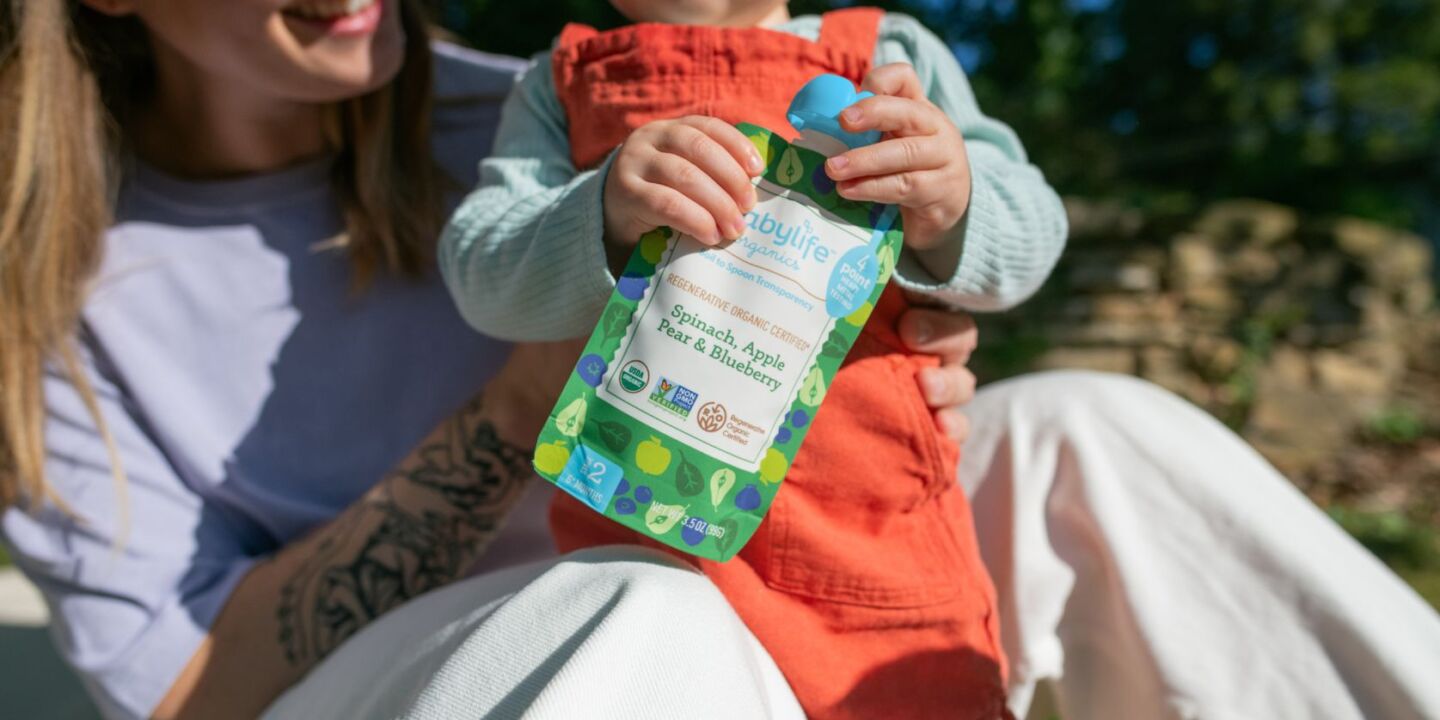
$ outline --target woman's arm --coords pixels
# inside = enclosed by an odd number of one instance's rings
[[[412,598],[461,578],[479,557],[532,477],[530,449],[554,397],[543,390],[560,384],[536,380],[537,371],[563,379],[574,353],[547,346],[519,348],[483,394],[435,429],[404,461],[340,516],[253,567],[238,584],[204,640],[154,712],[155,717],[253,718],[330,652],[381,615]]]

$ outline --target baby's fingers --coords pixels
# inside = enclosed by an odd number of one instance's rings
[[[736,158],[732,150],[727,148],[707,131],[687,123],[680,123],[675,125],[656,142],[656,150],[683,158],[704,173],[731,198],[736,209],[741,212],[748,211],[755,201],[755,192],[744,164],[745,160]],[[725,216],[716,213],[716,220],[724,227]],[[741,141],[753,151],[753,146],[742,136]]]
[[[947,163],[947,155],[932,136],[895,138],[846,152],[831,158],[826,162],[827,172],[832,179],[839,181],[869,176],[884,175],[940,168]]]
[[[681,122],[699,129],[724,148],[745,171],[750,176],[758,176],[764,171],[764,165],[755,147],[745,135],[732,125],[713,117],[693,115],[682,118]]]
[[[941,127],[943,115],[935,106],[924,100],[882,95],[877,95],[857,102],[841,112],[842,127],[849,132],[861,132],[877,130],[903,136],[935,134]]]
[[[896,204],[906,207],[921,207],[931,204],[956,191],[949,176],[936,170],[922,170],[870,176],[838,182],[838,194],[850,200]]]
[[[861,89],[879,95],[888,95],[920,100],[926,97],[917,74],[911,65],[904,63],[891,63],[873,69],[863,80]]]
[[[681,191],[662,183],[645,182],[638,194],[647,216],[643,225],[649,227],[665,225],[677,232],[689,235],[704,243],[713,245],[721,242],[721,235],[710,212]]]
[[[660,153],[652,160],[643,177],[648,182],[674,189],[703,209],[711,216],[710,231],[703,234],[693,234],[697,239],[708,244],[717,244],[723,240],[739,238],[744,232],[744,220],[740,209],[733,197],[725,191],[717,181],[704,170],[683,157],[674,154]]]

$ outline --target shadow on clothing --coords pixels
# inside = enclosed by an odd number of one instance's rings
[[[869,671],[850,691],[842,703],[856,707],[904,707],[912,699],[897,695],[897,688],[912,689],[919,685],[935,688],[937,694],[944,694],[968,701],[989,696],[990,700],[982,706],[957,707],[945,716],[957,720],[993,720],[997,718],[1014,719],[1005,705],[1003,689],[996,693],[994,687],[1004,688],[999,666],[994,660],[968,648],[958,648],[950,650],[937,650],[914,653]],[[968,681],[965,687],[957,687],[954,680],[958,669]]]
[[[100,717],[74,673],[55,653],[47,628],[0,625],[0,716],[41,720],[92,720]]]

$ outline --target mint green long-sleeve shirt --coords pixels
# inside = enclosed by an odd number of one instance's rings
[[[441,240],[440,268],[464,318],[483,333],[508,340],[552,340],[589,334],[614,287],[604,247],[603,185],[610,163],[581,172],[570,161],[566,115],[554,87],[549,53],[537,54],[505,104],[493,154],[480,164],[480,183],[454,213]],[[900,286],[936,304],[976,312],[1007,310],[1027,298],[1045,281],[1064,247],[1067,229],[1062,203],[1038,170],[1028,162],[1020,141],[1009,127],[981,113],[965,75],[948,48],[912,17],[890,13],[882,21],[874,57],[875,66],[901,61],[913,65],[929,99],[942,109],[963,133],[972,177],[971,197],[964,219],[946,235],[942,254],[954,268],[948,277],[934,278],[907,250],[898,261],[895,277]],[[814,41],[819,36],[819,16],[798,17],[776,28]]]

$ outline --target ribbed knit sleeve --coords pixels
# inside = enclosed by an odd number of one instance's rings
[[[874,65],[903,62],[913,65],[927,96],[951,118],[963,134],[972,177],[971,196],[966,215],[951,233],[950,242],[937,251],[947,253],[956,270],[950,278],[935,279],[908,253],[902,254],[895,274],[899,285],[947,305],[978,312],[1008,310],[1031,296],[1046,280],[1062,252],[1068,232],[1063,205],[1038,168],[1028,163],[1023,145],[1008,126],[981,113],[966,76],[949,48],[917,21],[906,15],[890,14],[883,20]]]
[[[491,336],[514,341],[553,340],[587,335],[593,328],[615,284],[608,270],[603,240],[603,185],[610,161],[592,171],[578,172],[570,160],[565,115],[555,94],[548,52],[535,58],[504,105],[493,154],[480,164],[480,184],[455,211],[441,239],[439,253],[441,271],[462,315],[474,327]]]

